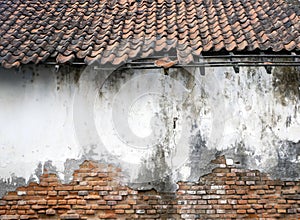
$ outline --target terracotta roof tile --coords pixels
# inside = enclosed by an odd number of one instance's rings
[[[168,0],[117,0],[113,1],[105,0],[71,0],[67,1],[49,0],[33,0],[29,1],[15,0],[10,1],[0,0],[0,64],[7,68],[17,67],[22,64],[43,62],[52,57],[59,63],[71,62],[75,59],[82,59],[88,64],[97,60],[102,64],[111,63],[117,65],[139,57],[147,58],[161,52],[176,51],[179,63],[193,62],[193,55],[199,55],[203,52],[218,51],[222,50],[233,51],[269,50],[278,51],[282,50],[293,51],[300,51],[300,12],[286,4],[283,0],[178,0],[174,1]]]

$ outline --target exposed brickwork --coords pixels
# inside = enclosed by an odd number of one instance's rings
[[[110,165],[99,164],[89,161],[84,162],[78,170],[74,172],[74,180],[69,184],[61,184],[55,174],[45,174],[41,176],[39,184],[32,183],[25,187],[19,187],[15,192],[10,192],[0,200],[0,219],[140,219],[229,219],[242,218],[299,219],[300,215],[300,192],[299,182],[294,182],[271,180],[268,176],[257,171],[244,170],[238,169],[231,165],[226,165],[226,158],[222,157],[215,161],[220,166],[214,169],[211,174],[201,177],[198,183],[188,182],[179,182],[177,191],[173,193],[159,193],[153,190],[143,191],[134,190],[120,184],[122,176],[121,170]]]

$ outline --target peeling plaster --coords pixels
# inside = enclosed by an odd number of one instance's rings
[[[300,76],[298,68],[285,68],[277,67],[268,75],[263,67],[242,67],[237,75],[231,67],[221,68],[205,68],[206,75],[202,76],[198,68],[188,69],[170,69],[167,76],[163,70],[133,70],[109,72],[92,67],[78,68],[63,66],[56,72],[53,66],[35,65],[26,65],[17,71],[0,69],[0,137],[0,185],[1,190],[0,195],[30,181],[37,181],[42,172],[56,172],[63,182],[69,182],[75,169],[86,159],[90,159],[114,164],[122,168],[127,177],[125,181],[131,186],[142,189],[154,188],[160,191],[173,191],[177,188],[174,183],[181,180],[197,181],[199,177],[210,172],[216,166],[209,162],[221,154],[241,167],[269,173],[274,178],[295,180],[300,178],[300,132],[299,99]]]

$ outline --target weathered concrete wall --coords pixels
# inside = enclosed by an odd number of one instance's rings
[[[62,181],[67,182],[71,181],[73,171],[86,159],[115,164],[122,169],[127,179],[123,179],[131,188],[146,189],[154,188],[160,191],[176,191],[178,181],[197,181],[199,177],[210,172],[216,166],[210,161],[221,155],[225,155],[229,162],[241,168],[256,169],[269,174],[273,178],[279,178],[283,180],[300,180],[300,120],[299,97],[300,75],[296,68],[274,68],[271,74],[267,74],[263,67],[243,67],[237,75],[231,67],[221,68],[205,68],[206,75],[202,76],[199,69],[181,69],[125,70],[121,71],[101,70],[94,66],[77,68],[64,65],[57,70],[55,66],[29,65],[17,70],[0,70],[0,187],[1,195],[10,190],[31,181],[37,181],[44,169],[57,174]]]

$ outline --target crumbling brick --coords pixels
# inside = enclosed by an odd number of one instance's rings
[[[138,191],[120,184],[121,170],[111,165],[97,163],[86,160],[74,174],[74,181],[68,184],[62,184],[55,174],[42,174],[40,184],[31,182],[28,186],[20,187],[14,192],[10,192],[0,200],[0,219],[45,219],[49,218],[58,219],[183,219],[237,219],[244,218],[248,219],[269,218],[298,219],[300,211],[299,181],[285,181],[269,179],[267,175],[260,172],[235,168],[232,161],[227,161],[224,156],[213,161],[220,166],[207,175],[200,178],[198,182],[178,182],[178,191],[171,193],[160,193],[153,190]]]

